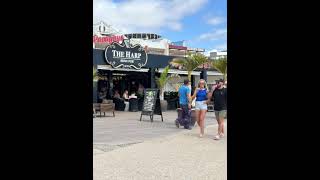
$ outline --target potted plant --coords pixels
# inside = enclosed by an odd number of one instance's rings
[[[160,77],[156,77],[156,81],[157,85],[160,90],[160,98],[161,110],[163,111],[167,110],[167,101],[164,100],[164,88],[168,81],[169,81],[174,77],[178,77],[180,76],[176,74],[170,75],[168,75],[169,70],[169,66],[167,66],[163,69],[165,70],[161,73]]]

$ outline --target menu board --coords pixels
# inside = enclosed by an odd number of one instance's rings
[[[159,95],[158,96],[159,89],[146,89],[145,92],[143,106],[140,119],[141,122],[142,115],[149,115],[151,119],[152,122],[153,120],[153,116],[154,114],[161,115],[162,122],[163,120],[160,104]],[[156,108],[156,106],[160,106],[157,109]],[[155,108],[157,111],[155,114]]]
[[[158,89],[146,89],[144,99],[142,112],[143,111],[153,112],[154,111],[157,98]]]

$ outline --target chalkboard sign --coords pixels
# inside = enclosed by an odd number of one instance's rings
[[[160,107],[160,111],[159,111],[157,106],[157,110],[156,114],[155,111],[157,104],[158,106],[160,105],[159,96],[159,89],[147,89],[145,90],[143,106],[140,119],[141,122],[142,116],[142,115],[146,115],[150,116],[151,122],[153,121],[153,116],[154,114],[161,115],[162,121],[163,121],[162,113]]]

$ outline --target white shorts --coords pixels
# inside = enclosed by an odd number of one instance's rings
[[[198,110],[207,110],[207,104],[205,102],[207,101],[196,101],[195,109]]]

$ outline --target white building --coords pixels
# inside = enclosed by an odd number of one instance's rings
[[[93,25],[93,48],[101,49],[105,49],[111,42],[116,41],[121,43],[123,39],[129,39],[131,44],[139,44],[146,48],[147,53],[152,54],[167,55],[174,56],[178,56],[185,57],[189,52],[194,53],[202,53],[206,50],[203,49],[186,47],[182,40],[182,44],[177,44],[181,41],[172,42],[168,39],[164,38],[160,35],[153,33],[133,33],[125,34],[121,32],[121,31],[102,21]]]
[[[213,51],[215,52],[210,52],[209,58],[212,59],[227,58],[227,51]]]

